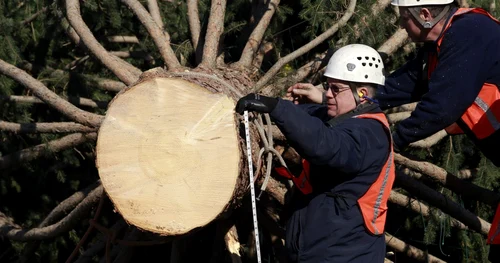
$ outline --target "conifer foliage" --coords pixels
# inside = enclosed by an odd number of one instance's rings
[[[123,90],[137,82],[144,71],[160,67],[171,73],[199,72],[219,79],[228,72],[236,72],[247,80],[245,90],[280,96],[289,85],[302,80],[320,85],[322,70],[334,50],[346,44],[359,43],[370,45],[387,55],[386,66],[391,72],[413,56],[418,46],[409,42],[405,31],[397,26],[398,14],[388,0],[366,1],[344,0],[211,0],[12,0],[0,2],[0,204],[0,262],[255,262],[255,246],[248,195],[243,198],[230,215],[212,222],[203,228],[181,236],[159,236],[127,224],[113,206],[102,187],[96,165],[96,140],[109,103]],[[398,177],[390,198],[386,237],[388,262],[487,262],[488,247],[485,242],[494,210],[500,199],[500,172],[463,136],[449,137],[442,131],[414,144],[407,156],[397,155]],[[286,262],[282,242],[286,183],[273,175],[258,204],[262,253],[265,262]],[[482,7],[498,18],[500,8],[495,0],[460,0],[461,6]],[[415,105],[406,105],[386,112],[392,124],[408,117]],[[288,147],[286,142],[277,136],[275,148],[281,152]],[[295,159],[286,149],[283,156],[291,165]]]

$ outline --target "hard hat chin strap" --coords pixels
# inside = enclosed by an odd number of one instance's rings
[[[357,107],[360,103],[360,98],[357,91],[357,86],[353,83],[349,83],[349,86],[353,94],[356,104]]]
[[[448,5],[447,5],[439,15],[438,15],[432,20],[431,21],[427,21],[423,20],[420,16],[420,11],[421,9],[417,11],[418,8],[408,8],[408,10],[412,15],[423,27],[424,28],[429,29],[433,28],[435,24],[436,24],[447,14],[451,7]]]

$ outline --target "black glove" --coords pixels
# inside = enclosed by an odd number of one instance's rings
[[[278,102],[277,98],[268,97],[253,93],[251,93],[239,99],[234,110],[238,113],[242,115],[245,110],[258,112],[261,113],[269,113],[273,111],[276,106]]]

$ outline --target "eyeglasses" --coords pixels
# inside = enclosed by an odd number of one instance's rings
[[[328,91],[328,89],[331,89],[333,93],[335,93],[337,94],[346,90],[349,90],[349,87],[344,88],[340,89],[339,88],[338,86],[334,85],[332,85],[326,81],[321,83],[325,91]]]

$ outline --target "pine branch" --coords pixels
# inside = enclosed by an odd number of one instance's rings
[[[160,12],[160,9],[156,0],[149,0],[147,1],[148,5],[148,9],[151,16],[161,30],[164,30],[164,26]]]
[[[16,81],[29,89],[40,99],[63,114],[70,119],[85,125],[95,127],[99,127],[103,117],[95,114],[84,111],[76,107],[67,101],[66,101],[50,90],[39,81],[32,77],[24,71],[16,67],[11,65],[0,59],[0,72]]]
[[[253,90],[254,92],[258,92],[260,90],[276,75],[283,66],[291,61],[304,54],[308,52],[313,48],[320,44],[332,36],[342,27],[346,25],[348,21],[352,16],[354,12],[356,4],[356,0],[351,0],[348,8],[345,13],[340,20],[326,31],[307,44],[277,61],[266,73],[256,84]]]
[[[17,152],[6,155],[0,157],[0,170],[15,167],[25,162],[31,161],[31,160],[46,156],[50,156],[54,153],[62,151],[71,148],[88,141],[94,141],[97,137],[96,133],[81,134],[83,133],[75,133],[46,143],[37,145],[30,148],[24,149]]]
[[[29,17],[21,22],[20,24],[24,26],[30,23],[36,19],[39,15],[43,14],[50,8],[54,6],[56,2],[53,2],[50,6],[46,6],[41,9],[34,14]]]
[[[201,54],[199,54],[201,49],[199,46],[199,40],[201,37],[201,25],[199,16],[198,5],[198,0],[187,0],[187,9],[188,19],[191,36],[192,43],[195,51],[196,51],[196,57],[200,57]]]
[[[490,0],[491,2],[489,6],[489,12],[491,13],[495,11],[496,9],[496,0]]]
[[[500,201],[500,194],[484,188],[467,181],[459,179],[458,177],[448,172],[444,169],[431,163],[422,161],[415,161],[403,156],[399,154],[395,154],[395,162],[405,166],[428,176],[438,183],[456,193],[474,200],[480,201],[493,207],[496,207]]]
[[[97,128],[88,127],[77,123],[69,122],[43,123],[16,123],[1,121],[0,119],[0,130],[12,132],[17,133],[68,133],[83,132],[81,133],[95,132]]]
[[[107,37],[107,41],[113,43],[123,43],[138,44],[140,43],[137,37],[135,36],[123,36],[119,35],[117,36],[111,36]]]
[[[138,80],[139,75],[137,74],[139,70],[130,70],[131,65],[128,63],[114,56],[110,55],[107,51],[95,38],[92,33],[83,20],[80,13],[80,5],[79,0],[65,0],[67,15],[69,22],[84,44],[95,57],[118,77],[123,82],[127,85],[131,85]]]
[[[418,259],[416,260],[432,263],[446,263],[446,262],[411,245],[407,244],[403,241],[393,236],[388,233],[385,233],[385,238],[387,246],[391,247],[391,248],[400,253],[402,253],[411,258]]]
[[[94,108],[99,108],[106,109],[108,104],[108,102],[99,101],[95,101],[87,98],[75,97],[71,97],[65,98],[61,97],[61,99],[66,100],[72,104],[76,106],[84,106]],[[15,102],[20,103],[45,103],[45,102],[33,96],[22,96],[12,95],[10,96],[0,96],[0,100]],[[94,114],[100,118],[104,117],[100,115]]]
[[[210,17],[209,18],[205,40],[203,51],[202,66],[212,68],[216,66],[216,59],[218,54],[219,48],[219,42],[224,29],[224,20],[227,1],[225,0],[212,0],[211,3]]]
[[[82,190],[76,192],[72,195],[57,205],[49,214],[38,226],[38,228],[42,228],[54,223],[72,210],[90,194],[92,190],[93,190],[100,186],[100,182],[98,182],[93,184]],[[21,254],[20,258],[18,262],[21,263],[29,262],[30,259],[39,246],[41,242],[37,241],[33,241],[26,244]]]
[[[410,176],[401,171],[397,170],[396,173],[396,183],[411,194],[426,202],[430,205],[438,208],[445,213],[465,224],[468,228],[477,232],[486,235],[492,225],[461,206],[447,197],[431,188],[419,181],[410,177]]]
[[[281,0],[269,0],[265,7],[265,11],[260,20],[254,29],[249,37],[243,50],[239,61],[234,65],[249,68],[252,66],[252,62],[254,57],[258,51],[262,41],[264,34],[267,29],[276,10]]]
[[[148,32],[152,38],[156,45],[165,63],[169,69],[173,69],[177,68],[181,66],[172,49],[170,45],[170,37],[168,33],[163,31],[153,19],[153,18],[147,11],[141,3],[137,0],[120,0],[125,4],[132,10],[141,22]]]
[[[386,54],[389,55],[393,53],[401,47],[405,42],[408,38],[408,35],[405,29],[398,29],[395,33],[378,48],[378,51]]]
[[[103,187],[101,185],[95,189],[70,213],[64,218],[58,222],[49,226],[39,228],[23,229],[18,226],[4,222],[0,222],[0,236],[8,238],[14,241],[18,241],[22,242],[38,240],[45,240],[60,236],[60,235],[69,231],[76,225],[81,222],[81,218],[91,210],[94,205],[99,201],[103,191]]]
[[[412,199],[405,195],[392,190],[388,201],[392,203],[396,204],[402,207],[408,207],[413,211],[417,213],[421,214],[426,217],[430,216],[431,214],[430,208],[426,205],[420,202],[415,199]],[[451,218],[451,226],[461,229],[465,230],[468,229],[464,224],[457,220],[453,218]]]

